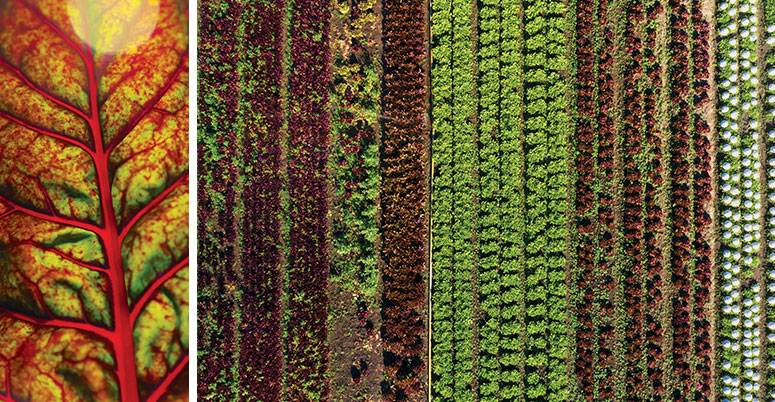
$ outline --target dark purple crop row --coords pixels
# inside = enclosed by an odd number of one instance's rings
[[[690,240],[686,231],[677,228],[690,228],[690,196],[688,184],[690,169],[686,160],[690,143],[688,114],[690,107],[686,99],[689,89],[688,60],[689,53],[687,48],[688,36],[686,30],[689,20],[689,14],[682,2],[673,0],[670,4],[670,10],[672,14],[670,32],[673,59],[671,63],[669,87],[672,105],[679,111],[670,121],[671,196],[674,206],[671,211],[673,232],[671,236],[671,265],[673,273],[673,285],[678,288],[678,294],[672,298],[674,338],[673,360],[676,380],[675,388],[682,401],[689,396],[688,391],[691,385],[691,373],[687,359],[689,352],[690,333],[689,326],[690,317],[689,294],[690,284],[687,277],[690,258]]]
[[[326,165],[329,127],[328,116],[329,8],[309,1],[295,1],[288,34],[291,45],[287,113],[282,108],[283,65],[285,1],[274,0],[247,5],[231,2],[225,7],[218,1],[203,5],[199,59],[200,72],[200,182],[199,233],[201,278],[199,292],[204,317],[198,348],[209,351],[199,361],[199,394],[222,400],[239,399],[232,389],[250,390],[252,398],[267,401],[280,401],[281,376],[285,375],[288,400],[326,399],[329,388],[325,376],[327,365],[327,284],[328,274]],[[286,339],[281,340],[281,240],[280,225],[282,170],[281,136],[283,115],[288,117],[287,179],[289,196],[287,273],[289,278]],[[238,379],[223,379],[237,365]],[[234,311],[239,312],[241,326],[235,329]],[[240,305],[235,298],[234,286],[241,290]],[[234,35],[244,29],[244,37]],[[286,371],[281,373],[283,357]]]
[[[238,112],[238,74],[234,71],[223,71],[223,65],[235,71],[239,55],[235,50],[237,39],[231,36],[229,41],[217,36],[217,32],[235,32],[240,16],[239,6],[234,4],[222,11],[218,6],[219,1],[203,2],[200,24],[202,28],[198,44],[199,81],[207,84],[200,85],[199,96],[199,137],[209,138],[211,142],[199,142],[199,166],[198,189],[199,259],[198,303],[203,314],[197,349],[211,351],[199,358],[199,372],[198,391],[200,396],[212,395],[223,400],[231,400],[235,398],[229,386],[221,377],[237,364],[235,357],[234,317],[231,311],[236,307],[226,286],[236,281],[234,254],[236,226],[233,211],[236,204],[236,194],[233,184],[238,178],[238,168],[234,164],[236,147],[225,149],[211,145],[227,142],[235,142],[237,138],[232,117]],[[225,158],[215,161],[214,155],[225,154]]]
[[[614,57],[617,51],[614,10],[614,2],[610,0],[598,2],[598,22],[602,29],[600,37],[601,50],[597,53],[598,61],[597,87],[598,91],[597,106],[598,138],[597,169],[600,173],[599,183],[601,190],[597,195],[598,201],[598,212],[597,217],[599,232],[596,240],[600,255],[595,269],[599,284],[597,289],[596,299],[599,315],[597,365],[595,369],[601,372],[602,376],[597,382],[598,397],[607,400],[613,399],[616,390],[615,371],[611,357],[617,341],[614,323],[615,317],[615,306],[611,297],[616,282],[614,273],[616,250],[615,243],[616,235],[614,186],[615,168],[614,147],[617,140],[615,122],[616,106],[614,102],[615,86],[615,75]]]
[[[242,148],[245,162],[251,166],[250,178],[243,187],[242,249],[243,282],[238,285],[242,288],[241,342],[239,369],[240,388],[250,390],[255,400],[271,402],[280,400],[281,376],[281,335],[280,302],[282,281],[279,273],[280,253],[280,224],[279,220],[281,175],[280,162],[280,133],[282,122],[282,108],[281,99],[283,35],[282,31],[284,0],[269,0],[255,3],[245,9],[241,20],[245,30],[246,61],[249,66],[261,65],[263,68],[246,68],[242,70],[242,79],[248,89],[243,95],[243,108],[248,111],[245,116]]]
[[[329,31],[330,3],[311,0],[295,0],[290,18],[291,53],[289,83],[288,175],[289,179],[289,252],[288,269],[289,281],[287,315],[288,323],[285,351],[288,400],[326,400],[328,392],[326,377],[328,356],[327,343],[327,286],[329,270],[327,239],[327,202],[326,171],[329,134],[328,100],[329,82]]]

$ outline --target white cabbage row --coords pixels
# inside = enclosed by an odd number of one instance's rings
[[[758,401],[755,395],[760,387],[760,374],[758,370],[761,356],[759,346],[762,335],[775,338],[775,330],[769,335],[759,333],[760,307],[759,284],[743,286],[745,279],[750,278],[753,267],[759,265],[757,254],[761,247],[760,209],[762,200],[759,185],[760,160],[775,164],[775,159],[767,160],[763,154],[775,155],[775,152],[761,152],[757,145],[759,95],[756,90],[759,72],[756,66],[757,30],[757,0],[727,0],[719,3],[717,16],[720,36],[719,71],[720,124],[721,222],[721,320],[719,331],[721,340],[722,402]],[[775,174],[767,186],[775,190]]]

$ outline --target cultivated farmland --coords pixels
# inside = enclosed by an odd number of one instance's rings
[[[768,311],[775,301],[775,0],[410,0],[371,0],[235,2],[205,1],[200,8],[199,72],[199,393],[204,400],[330,401],[775,401],[775,319]]]
[[[429,155],[426,36],[422,2],[383,4],[376,0],[338,2],[334,3],[209,1],[201,4],[199,119],[199,259],[200,263],[199,396],[207,400],[301,401],[306,400],[424,400],[427,381],[428,161]]]
[[[710,131],[703,105],[708,104],[709,25],[698,3],[617,2],[605,0],[580,4],[515,2],[483,3],[478,11],[472,2],[434,2],[432,25],[433,173],[432,393],[438,400],[645,400],[710,398],[711,343],[708,310],[711,265],[709,244],[711,185]],[[668,37],[657,38],[660,28]]]

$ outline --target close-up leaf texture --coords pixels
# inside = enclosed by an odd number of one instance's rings
[[[103,1],[99,0],[1,0],[0,5],[0,401],[188,401],[188,280],[188,206],[189,190],[188,167],[188,5],[176,0]]]

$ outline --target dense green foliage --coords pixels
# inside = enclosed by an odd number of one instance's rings
[[[452,229],[454,221],[454,209],[453,176],[451,168],[454,164],[453,116],[452,97],[453,89],[452,64],[452,44],[451,1],[432,2],[432,33],[434,40],[432,44],[432,79],[431,88],[434,95],[433,120],[433,145],[434,177],[432,199],[434,207],[432,218],[433,273],[432,294],[432,330],[433,334],[432,351],[432,391],[435,397],[444,400],[452,400],[454,385],[454,356],[452,347],[454,343],[454,318],[453,314],[454,284],[453,272],[454,262],[454,245]]]
[[[434,347],[441,359],[434,361],[434,374],[439,375],[439,382],[434,384],[435,392],[441,400],[471,401],[471,384],[473,380],[473,303],[472,276],[475,258],[473,241],[476,219],[476,199],[474,177],[476,150],[472,120],[475,112],[471,41],[471,0],[453,0],[448,2],[434,2],[439,14],[434,13],[438,35],[442,40],[439,54],[435,53],[434,78],[433,89],[439,88],[438,96],[447,96],[443,106],[434,113],[434,139],[440,139],[445,143],[436,151],[439,156],[435,168],[440,180],[435,188],[434,201],[444,205],[434,216],[434,251],[449,256],[436,268],[434,296],[438,299],[440,310],[434,317],[435,333],[441,337],[435,340]]]
[[[525,286],[527,290],[527,359],[526,378],[528,399],[556,401],[566,401],[565,361],[567,354],[565,294],[565,261],[564,254],[567,234],[565,212],[567,208],[567,119],[565,115],[565,85],[559,74],[566,64],[563,32],[565,7],[563,2],[544,2],[539,0],[528,4],[525,10],[526,58],[525,100],[526,104],[526,176],[527,250],[526,277]]]
[[[525,254],[525,167],[523,125],[524,103],[524,59],[522,55],[524,45],[521,1],[503,1],[501,10],[500,67],[499,77],[501,86],[499,111],[501,162],[501,185],[499,198],[501,209],[500,234],[501,241],[500,284],[502,302],[500,330],[502,337],[500,351],[502,367],[500,396],[502,400],[524,400],[525,335],[526,337],[524,272]],[[489,95],[480,91],[482,97]]]
[[[528,3],[524,11],[520,2],[483,3],[479,8],[479,40],[476,47],[479,74],[472,81],[469,4],[434,2],[432,20],[434,66],[433,75],[434,110],[434,198],[433,241],[434,393],[438,399],[470,400],[468,385],[475,379],[480,400],[566,400],[568,346],[566,324],[565,248],[567,235],[566,218],[568,187],[566,85],[560,74],[565,70],[565,3],[539,1]],[[477,326],[478,338],[471,340],[472,294],[477,296],[482,317]],[[472,136],[472,85],[477,82],[478,105],[476,143]],[[471,376],[472,342],[479,345],[475,377]],[[477,288],[470,288],[472,269],[477,273]]]
[[[513,328],[504,326],[501,322],[501,304],[504,297],[501,286],[500,271],[504,243],[501,237],[502,218],[501,199],[501,123],[499,118],[500,88],[500,63],[499,59],[501,30],[499,15],[499,0],[485,0],[479,11],[479,31],[478,57],[479,77],[478,82],[479,104],[478,128],[479,152],[479,173],[478,184],[480,193],[479,206],[479,224],[478,237],[479,253],[478,282],[482,315],[482,323],[479,329],[479,348],[477,381],[479,386],[479,400],[483,402],[497,401],[501,390],[502,368],[510,360],[500,358],[501,332]]]

